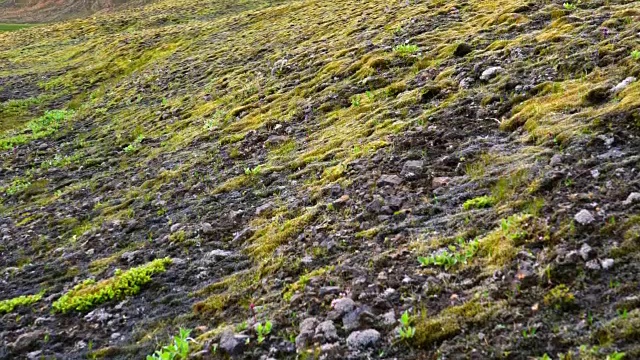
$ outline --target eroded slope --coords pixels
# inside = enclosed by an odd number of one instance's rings
[[[21,299],[1,319],[1,356],[86,356],[136,358],[150,353],[183,326],[194,329],[195,351],[205,358],[231,351],[244,358],[314,356],[360,358],[525,358],[572,353],[574,357],[638,356],[638,194],[639,81],[638,4],[630,1],[586,1],[573,8],[558,3],[479,1],[452,2],[240,1],[161,2],[138,10],[0,35],[0,127],[2,210],[1,299]],[[397,339],[398,318],[406,310],[417,333],[410,339]],[[258,345],[253,323],[272,320],[273,333]],[[161,272],[153,261],[166,258]]]

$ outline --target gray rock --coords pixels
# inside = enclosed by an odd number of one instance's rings
[[[91,322],[105,322],[112,318],[114,316],[103,309],[101,308],[92,311],[86,315],[84,317],[85,320]]]
[[[271,135],[265,142],[266,147],[271,147],[285,142],[289,139],[287,136],[277,135]]]
[[[129,263],[133,262],[138,254],[141,253],[138,251],[129,251],[131,252],[126,252],[121,255],[120,259]]]
[[[222,258],[227,257],[233,255],[233,252],[220,249],[217,249],[213,250],[207,254],[207,257],[212,258]]]
[[[30,360],[36,360],[40,358],[41,358],[42,350],[35,350],[37,351],[30,352],[27,354],[27,358]]]
[[[601,268],[601,266],[598,260],[596,259],[588,261],[585,265],[586,267],[587,268],[591,270],[600,270]]]
[[[592,247],[585,243],[586,244],[583,244],[579,252],[584,261],[587,261],[591,259],[596,257],[596,252]]]
[[[611,89],[610,90],[611,94],[615,94],[623,90],[636,80],[636,78],[634,77],[628,77],[623,80],[623,81],[619,83]]]
[[[355,308],[355,302],[350,298],[344,297],[346,298],[343,298],[337,299],[332,302],[332,306],[338,313],[343,314],[350,312]]]
[[[495,77],[499,74],[503,72],[504,72],[504,68],[497,66],[493,67],[491,67],[483,71],[480,77],[480,80],[485,81],[487,81]]]
[[[628,206],[638,202],[640,202],[640,193],[636,192],[632,192],[623,203],[623,205]]]
[[[591,212],[585,209],[583,209],[574,216],[574,220],[578,222],[578,223],[582,225],[586,225],[590,224],[595,221],[595,219],[591,213]]]
[[[211,224],[206,222],[201,224],[201,229],[203,234],[212,234],[213,232],[213,228]]]
[[[242,353],[245,346],[245,342],[241,338],[234,335],[233,331],[229,330],[225,330],[221,335],[218,348],[224,353],[230,355],[238,355]]]
[[[388,186],[386,185],[393,186],[397,186],[401,184],[403,180],[399,176],[395,175],[382,175],[377,182],[378,186]]]
[[[550,165],[553,166],[557,165],[562,163],[562,156],[558,154],[554,154],[556,155],[552,156],[549,162]]]
[[[451,180],[451,178],[447,177],[436,177],[432,179],[432,188],[435,189],[442,187],[447,186]]]
[[[383,325],[387,326],[391,326],[395,324],[397,320],[396,319],[395,313],[394,310],[390,310],[390,311],[382,315],[382,321]]]
[[[375,345],[380,339],[380,333],[373,329],[370,329],[362,331],[356,331],[350,334],[347,339],[347,344],[350,349],[354,350],[361,349]]]
[[[339,339],[336,328],[332,320],[328,320],[321,323],[315,328],[316,338],[320,338],[326,341],[330,341]]]
[[[13,348],[15,352],[19,353],[23,353],[36,345],[38,341],[44,338],[45,332],[41,330],[34,330],[36,331],[26,333],[19,336],[13,343],[9,344],[9,347]]]
[[[116,340],[121,337],[121,334],[117,332],[113,332],[115,333],[112,333],[110,337],[112,340]]]
[[[299,333],[295,340],[296,348],[300,350],[306,348],[311,340],[312,340],[315,334],[315,329],[318,324],[318,320],[313,317],[306,319],[302,321],[299,327]]]
[[[182,224],[180,223],[177,223],[173,224],[170,228],[170,232],[173,232],[171,233],[178,231],[182,226]]]
[[[414,179],[418,178],[423,174],[424,168],[424,162],[420,160],[412,160],[406,162],[403,167],[401,174],[404,178],[409,179]]]
[[[267,213],[272,210],[274,206],[272,202],[268,202],[264,204],[256,209],[256,213],[255,211],[256,216],[260,216]]]
[[[601,260],[601,265],[604,270],[607,270],[613,267],[614,263],[614,259],[609,258]]]

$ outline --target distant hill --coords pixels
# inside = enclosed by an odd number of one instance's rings
[[[91,15],[98,12],[111,11],[127,7],[133,7],[152,2],[154,0],[45,0],[0,0],[0,22],[23,23],[39,23],[63,20]]]

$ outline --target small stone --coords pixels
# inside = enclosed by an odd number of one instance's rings
[[[587,268],[591,270],[600,270],[601,268],[601,266],[598,260],[596,259],[588,261],[585,265],[586,267]]]
[[[360,349],[375,345],[379,341],[380,337],[380,333],[373,329],[369,329],[362,331],[356,331],[350,334],[347,339],[347,344],[349,348],[353,350]]]
[[[332,306],[334,310],[335,310],[341,314],[344,314],[352,311],[355,307],[355,302],[350,298],[347,297],[343,298],[337,299],[332,302]]]
[[[614,259],[608,258],[607,259],[603,259],[601,262],[601,265],[604,270],[607,270],[613,267],[614,263]]]
[[[636,77],[627,77],[621,82],[612,88],[610,91],[612,94],[616,94],[621,91],[625,89],[627,87],[632,83],[636,81]]]
[[[213,232],[213,228],[211,224],[206,222],[201,224],[201,229],[203,234],[212,234]]]
[[[409,179],[414,179],[418,178],[423,174],[424,168],[424,162],[420,160],[412,160],[406,162],[403,167],[401,174],[404,178]]]
[[[640,202],[640,193],[636,192],[632,192],[622,204],[626,206],[631,205],[635,203]]]
[[[453,55],[457,57],[463,57],[473,51],[473,49],[469,44],[465,43],[459,43],[454,51]]]
[[[129,252],[126,252],[121,255],[120,259],[129,263],[133,262],[135,260],[136,256],[139,252],[140,251],[133,251]]]
[[[579,252],[584,261],[588,261],[596,256],[596,252],[594,251],[592,247],[585,243],[586,244],[583,244]]]
[[[91,322],[105,322],[112,318],[114,316],[103,309],[101,308],[92,311],[86,315],[84,317],[85,320]]]
[[[312,339],[315,333],[315,329],[318,324],[318,320],[313,317],[303,320],[299,326],[299,334],[295,339],[296,349],[302,349],[306,348],[308,344]]]
[[[395,324],[397,320],[396,319],[395,313],[394,310],[390,310],[390,311],[382,315],[382,321],[383,325],[387,326],[391,326]]]
[[[343,195],[338,199],[333,202],[333,206],[337,208],[341,208],[341,207],[345,206],[350,199],[350,196],[346,194],[344,195]]]
[[[216,249],[214,250],[213,250],[207,254],[207,257],[212,258],[221,258],[230,256],[234,253],[232,251],[228,251],[220,249]]]
[[[121,334],[117,332],[113,333],[112,333],[110,337],[113,340],[115,340],[121,337]]]
[[[272,202],[268,202],[257,208],[255,212],[256,216],[260,216],[269,212],[273,209],[274,206]]]
[[[434,177],[432,181],[432,188],[436,189],[437,188],[443,187],[448,185],[451,180],[451,178],[447,177]]]
[[[595,219],[591,213],[591,212],[585,209],[583,209],[574,216],[575,221],[582,225],[586,225],[590,224],[595,221]]]
[[[401,184],[403,180],[399,176],[395,175],[382,175],[379,179],[377,183],[380,187],[389,185],[390,186],[397,186]]]
[[[172,233],[177,231],[181,228],[182,224],[180,223],[175,223],[177,224],[173,224],[170,228],[170,230]]]
[[[218,348],[224,353],[230,355],[238,355],[242,353],[244,349],[245,343],[239,338],[235,336],[231,330],[225,330],[221,335],[221,336]]]
[[[495,67],[491,67],[482,72],[481,77],[480,75],[480,80],[485,81],[487,81],[495,77],[499,74],[503,72],[504,72],[504,68],[496,66]]]
[[[558,154],[552,156],[549,162],[550,165],[553,166],[557,165],[561,163],[562,163],[562,156]]]
[[[340,337],[338,337],[336,328],[332,320],[328,320],[321,323],[317,326],[315,331],[316,335],[321,337],[327,341],[337,340]]]

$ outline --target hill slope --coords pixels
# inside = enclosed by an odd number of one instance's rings
[[[143,5],[151,2],[151,0],[136,0],[132,1],[128,0],[5,0],[0,2],[0,22],[37,23],[49,22],[81,17],[90,15],[100,11],[111,11]]]
[[[142,8],[0,35],[0,233],[0,358],[51,356],[58,357],[139,358],[168,343],[179,327],[193,329],[191,348],[196,357],[210,358],[230,352],[241,358],[305,358],[510,358],[594,358],[639,357],[640,191],[640,86],[639,4],[631,1],[584,1],[573,8],[557,2],[461,1],[295,1],[162,1]],[[399,318],[407,312],[414,337],[398,339]],[[271,321],[274,329],[260,343],[253,324]]]

